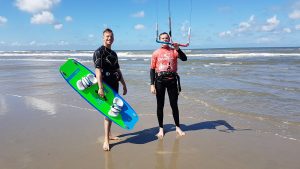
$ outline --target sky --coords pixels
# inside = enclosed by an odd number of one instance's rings
[[[156,22],[159,27],[159,32],[169,32],[168,26],[169,8],[172,21],[172,29],[173,41],[181,43],[188,43],[187,30],[191,26],[191,41],[188,49],[215,48],[258,47],[300,47],[300,0],[183,0],[170,0],[170,9],[167,0],[54,0],[0,0],[0,50],[4,51],[15,50],[93,50],[102,44],[102,31],[108,27],[114,31],[115,41],[113,45],[113,49],[120,50],[151,50],[160,46],[155,42],[156,34]]]

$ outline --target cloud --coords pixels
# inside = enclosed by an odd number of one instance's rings
[[[238,28],[235,30],[238,32],[244,32],[250,29],[250,28],[254,22],[255,16],[253,15],[251,15],[249,19],[247,20],[249,21],[243,22],[240,23]]]
[[[63,25],[64,24],[55,24],[54,27],[54,29],[58,30],[62,29]]]
[[[53,24],[55,29],[57,30],[62,29],[63,25],[61,24],[55,24],[54,23],[55,21],[54,15],[53,14],[50,10],[52,9],[54,5],[58,4],[62,1],[60,0],[15,0],[15,4],[19,10],[24,11],[30,13],[34,14],[32,15],[30,23],[33,24]],[[67,16],[66,19],[66,21],[70,21],[73,19],[69,16]]]
[[[222,6],[218,8],[218,12],[219,11],[223,13],[227,13],[231,11],[233,9],[229,6]]]
[[[290,28],[285,28],[284,27],[283,32],[287,33],[291,33],[292,32]]]
[[[138,12],[131,15],[131,16],[135,18],[143,18],[145,15],[144,11],[140,11]]]
[[[136,30],[140,30],[145,29],[145,26],[142,24],[138,24],[134,26],[135,31]]]
[[[6,17],[0,16],[0,25],[2,25],[6,24],[8,20],[7,19]]]
[[[297,30],[300,30],[300,24],[299,24],[295,26],[296,31]]]
[[[247,22],[241,22],[239,25],[238,29],[235,31],[240,32],[244,32],[248,30],[250,27],[252,25]]]
[[[59,1],[61,0],[16,0],[15,4],[20,10],[31,13],[37,13],[41,11],[48,10],[49,10],[55,5],[61,2]]]
[[[70,16],[66,16],[65,19],[65,21],[69,22],[73,21],[73,18]]]
[[[233,33],[230,31],[226,31],[219,33],[219,35],[220,37],[224,37],[233,36]]]
[[[59,42],[58,45],[61,46],[69,45],[69,43],[65,41],[64,42],[63,40]]]
[[[31,45],[35,45],[36,43],[36,41],[32,41],[28,44]]]
[[[14,41],[16,42],[12,42],[11,45],[12,46],[21,46],[22,44],[18,42]]]
[[[259,38],[255,41],[258,43],[269,43],[274,41],[270,38],[266,37],[262,37],[260,38]]]
[[[52,24],[54,21],[54,17],[52,13],[48,11],[44,11],[41,13],[33,15],[33,17],[31,19],[31,23],[34,24]]]
[[[296,20],[296,19],[300,19],[300,10],[294,10],[293,12],[289,14],[289,18]]]
[[[267,32],[272,31],[279,25],[280,21],[278,20],[276,15],[275,15],[271,18],[267,19],[267,23],[266,24],[262,26],[262,31],[266,31]]]
[[[219,32],[219,37],[224,37],[233,36],[237,34],[238,33],[246,32],[247,31],[251,30],[250,28],[252,27],[255,19],[255,15],[251,15],[247,21],[243,21],[239,23],[238,27],[232,30],[224,31],[220,33]]]

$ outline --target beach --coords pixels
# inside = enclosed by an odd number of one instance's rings
[[[186,168],[237,169],[298,169],[300,165],[300,79],[299,75],[300,65],[299,49],[279,49],[272,53],[267,49],[261,51],[254,49],[258,54],[253,57],[253,51],[244,50],[208,51],[188,51],[189,62],[179,62],[179,71],[181,78],[182,91],[179,97],[180,122],[187,136],[176,136],[173,118],[167,97],[165,104],[164,128],[166,133],[164,139],[158,139],[154,136],[158,131],[156,113],[156,103],[155,96],[150,93],[149,74],[150,55],[149,51],[123,51],[118,53],[120,64],[129,92],[124,97],[136,111],[139,117],[138,122],[133,130],[125,130],[113,124],[112,134],[120,137],[121,141],[111,141],[111,151],[105,153],[102,149],[103,133],[103,116],[85,101],[64,81],[58,70],[60,65],[69,57],[75,58],[92,70],[91,51],[75,54],[73,50],[70,55],[54,51],[43,52],[0,52],[0,79],[1,83],[0,94],[0,163],[1,169],[36,169],[40,168],[59,169],[70,168],[74,169],[91,168],[115,169],[119,168],[126,169],[163,169],[167,168],[178,169]]]

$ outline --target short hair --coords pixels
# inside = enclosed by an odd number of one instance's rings
[[[104,34],[104,33],[109,32],[107,33],[112,33],[113,35],[113,31],[109,28],[107,28],[103,30],[103,36]]]
[[[169,36],[170,35],[166,32],[163,32],[159,34],[159,40],[161,36],[161,35],[165,35],[165,34]]]

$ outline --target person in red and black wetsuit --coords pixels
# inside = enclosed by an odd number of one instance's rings
[[[177,73],[177,60],[178,58],[183,61],[187,61],[187,56],[182,52],[177,43],[173,43],[172,45],[174,48],[171,47],[167,44],[162,44],[161,47],[153,52],[151,60],[150,76],[151,82],[151,93],[156,94],[157,104],[157,115],[159,126],[159,131],[156,136],[162,139],[164,135],[163,124],[163,113],[165,98],[165,91],[167,90],[174,119],[176,127],[176,133],[181,136],[186,134],[181,130],[180,126],[179,117],[178,101],[178,97],[180,90],[180,84],[179,77]],[[159,34],[159,40],[165,42],[170,42],[170,36],[166,32]]]

